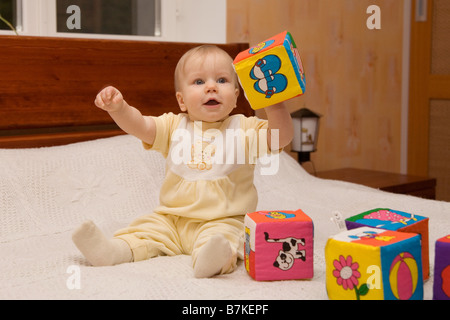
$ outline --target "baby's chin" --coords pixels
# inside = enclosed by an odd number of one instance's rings
[[[191,121],[216,122],[220,122],[223,121],[229,117],[231,112],[225,114],[222,110],[218,109],[208,109],[206,113],[205,111],[204,114],[200,115],[193,115],[188,112],[188,115]]]

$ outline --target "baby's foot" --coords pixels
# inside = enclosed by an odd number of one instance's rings
[[[120,239],[107,239],[96,225],[91,221],[85,221],[79,228],[75,230],[72,236],[73,241],[77,247],[89,262],[94,266],[108,266],[131,261],[132,257],[132,253],[130,248],[126,242]]]
[[[220,273],[225,266],[229,265],[232,257],[232,250],[229,241],[221,234],[219,234],[214,236],[205,243],[198,253],[197,258],[195,262],[194,269],[194,274],[196,278],[206,278],[211,277]]]

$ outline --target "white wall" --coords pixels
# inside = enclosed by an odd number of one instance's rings
[[[23,23],[23,27],[18,30],[20,35],[45,36],[75,37],[92,38],[124,39],[166,41],[220,43],[226,43],[226,6],[227,0],[161,0],[161,24],[162,33],[161,37],[122,36],[118,35],[106,35],[59,33],[56,32],[56,0],[22,0]],[[13,31],[0,31],[0,34],[13,34]]]
[[[176,0],[176,20],[175,41],[188,42],[199,42],[222,43],[226,43],[226,0]]]

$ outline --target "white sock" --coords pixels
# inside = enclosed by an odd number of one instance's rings
[[[196,260],[194,264],[194,274],[196,278],[206,278],[211,277],[220,273],[225,266],[229,265],[230,261],[232,257],[232,250],[229,241],[221,234],[219,234],[214,236],[205,243],[198,252]]]
[[[109,266],[132,261],[132,252],[128,244],[124,240],[118,239],[107,239],[98,227],[91,221],[85,221],[79,228],[75,230],[72,236],[73,241],[77,247],[89,262],[94,266]]]

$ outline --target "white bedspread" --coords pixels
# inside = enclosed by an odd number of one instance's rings
[[[140,215],[149,213],[157,205],[160,185],[164,175],[164,160],[159,153],[144,150],[138,140],[130,136],[121,136],[58,147],[35,149],[0,150],[0,299],[237,299],[327,299],[325,285],[324,246],[328,237],[339,231],[330,218],[333,211],[339,211],[346,217],[377,207],[386,207],[430,217],[430,270],[433,274],[435,240],[450,233],[450,203],[392,194],[348,183],[318,179],[308,174],[286,153],[281,154],[280,169],[277,175],[261,176],[257,167],[255,181],[259,195],[258,210],[294,210],[300,208],[313,219],[315,228],[314,278],[310,280],[258,282],[248,276],[242,263],[234,273],[207,279],[194,279],[189,256],[159,257],[145,261],[109,267],[90,267],[71,241],[72,231],[86,219],[92,219],[108,236]],[[425,283],[425,299],[432,299],[432,275]]]

